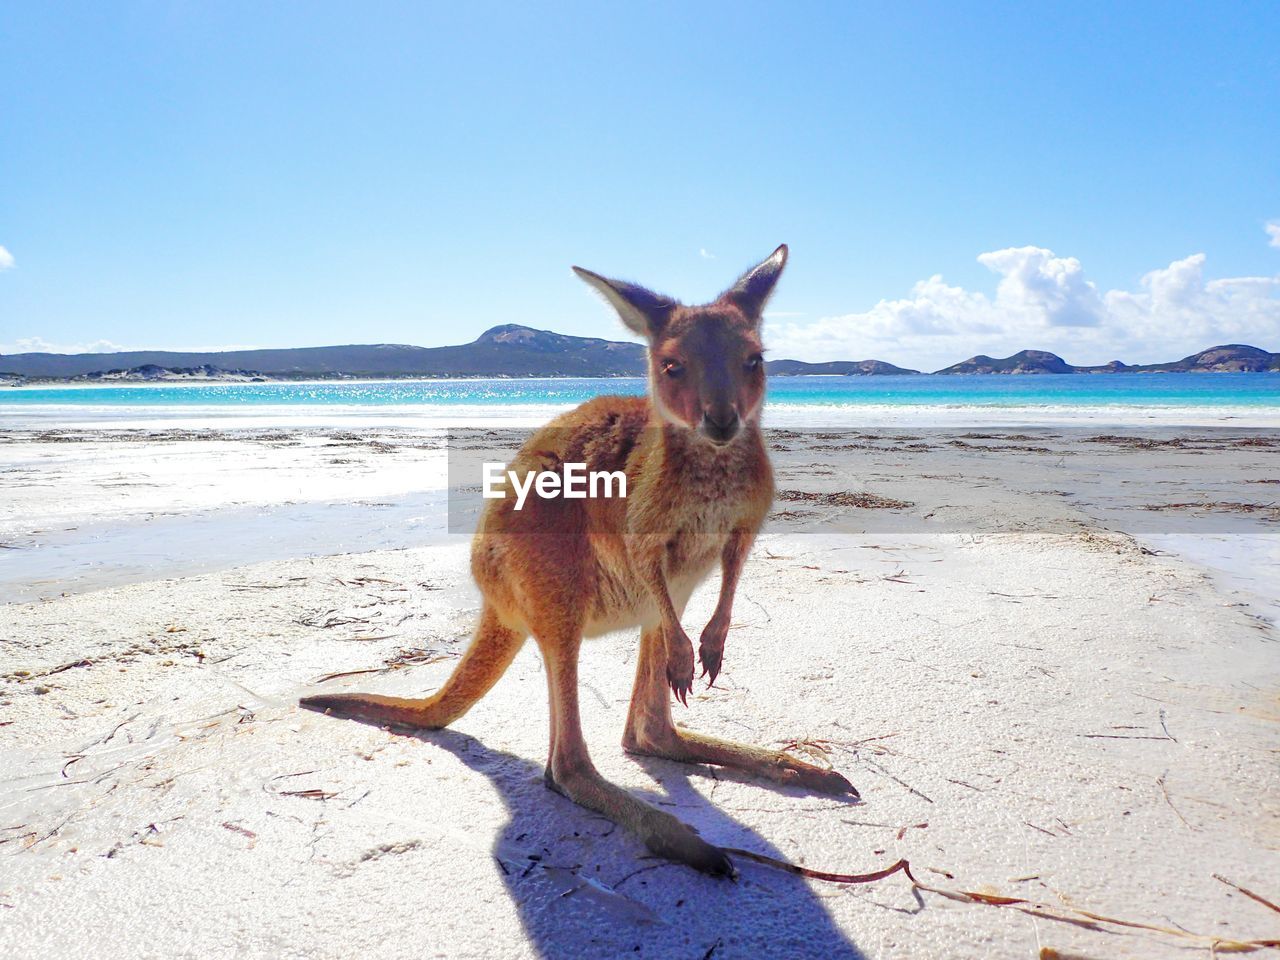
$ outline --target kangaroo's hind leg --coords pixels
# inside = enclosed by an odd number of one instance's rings
[[[578,697],[578,663],[580,632],[576,628],[546,633],[534,632],[545,659],[551,703],[552,726],[548,781],[553,788],[575,802],[599,813],[636,833],[653,853],[710,874],[729,875],[734,871],[729,858],[718,848],[701,839],[694,830],[673,816],[646,803],[605,779],[595,768],[589,756],[581,727]]]
[[[300,700],[300,705],[306,708],[377,723],[397,724],[421,728],[434,729],[446,726],[464,715],[470,707],[488,692],[507,669],[525,640],[525,635],[504,625],[491,605],[486,604],[481,614],[472,642],[453,672],[439,691],[428,698],[412,699],[371,694],[341,694],[308,696]]]
[[[738,769],[779,783],[797,786],[817,792],[858,797],[858,792],[847,779],[837,772],[806,763],[780,751],[759,748],[679,729],[673,722],[665,675],[666,654],[660,630],[647,630],[642,633],[636,678],[623,743],[628,752],[682,761],[717,765]]]

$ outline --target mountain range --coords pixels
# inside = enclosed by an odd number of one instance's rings
[[[1116,360],[1104,365],[1090,366],[1072,366],[1053,353],[1034,350],[1024,350],[1002,360],[979,355],[940,370],[937,374],[1087,374],[1181,372],[1263,372],[1280,370],[1280,353],[1271,353],[1253,346],[1238,344],[1229,344],[1209,348],[1177,361],[1133,366]]]
[[[471,343],[428,348],[397,344],[382,344],[207,352],[141,351],[87,354],[31,353],[0,355],[0,378],[15,380],[141,381],[171,379],[282,379],[495,377],[608,377],[644,375],[646,350],[641,344],[559,334],[509,323],[488,330]],[[1041,374],[1257,371],[1280,371],[1280,355],[1240,343],[1213,347],[1174,362],[1130,366],[1117,360],[1103,366],[1072,366],[1053,353],[1028,349],[999,360],[981,354],[936,372],[940,374]],[[811,363],[787,359],[768,360],[766,369],[773,376],[915,374],[919,372],[876,360]]]

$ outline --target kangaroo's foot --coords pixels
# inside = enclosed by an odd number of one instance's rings
[[[749,746],[671,727],[656,735],[627,733],[623,746],[628,752],[686,762],[712,764],[740,770],[781,784],[800,787],[810,791],[859,799],[860,795],[854,786],[838,772],[801,761],[784,752]]]
[[[304,697],[298,702],[304,708],[379,724],[392,724],[425,729],[439,729],[456,721],[493,686],[514,658],[526,637],[502,624],[494,608],[486,603],[477,626],[473,641],[442,688],[432,696],[421,699],[410,699],[373,694],[326,694]]]
[[[711,875],[733,877],[736,872],[730,859],[724,851],[702,839],[695,830],[675,817],[648,804],[606,780],[591,766],[561,767],[557,770],[547,769],[545,779],[549,788],[582,806],[597,812],[637,834],[651,853]]]
[[[370,694],[328,695],[318,695],[301,698],[298,704],[303,708],[377,724],[391,724],[426,729],[440,729],[453,719],[431,698],[418,700]]]

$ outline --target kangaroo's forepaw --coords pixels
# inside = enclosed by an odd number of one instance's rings
[[[656,855],[688,866],[713,876],[736,877],[736,871],[731,860],[723,850],[705,841],[690,827],[671,815],[655,810],[642,830],[642,837],[648,849]]]
[[[690,643],[684,648],[675,653],[669,655],[666,672],[668,682],[675,696],[683,705],[687,706],[687,697],[692,687],[694,675],[694,663],[692,647]]]
[[[708,678],[708,688],[714,685],[722,666],[723,646],[708,645],[705,641],[700,644],[699,659],[703,669],[701,676]]]
[[[729,617],[716,612],[708,623],[700,636],[699,657],[703,667],[703,675],[709,678],[709,687],[713,686],[722,666],[723,654],[729,626]]]

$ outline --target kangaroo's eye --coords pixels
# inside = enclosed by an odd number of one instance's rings
[[[763,361],[763,356],[756,354],[747,359],[744,365],[745,370],[748,372],[754,372],[760,368]]]
[[[684,365],[678,360],[669,358],[662,362],[662,372],[666,375],[673,378],[680,378],[684,373]]]

